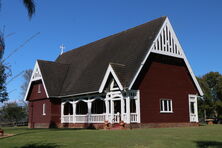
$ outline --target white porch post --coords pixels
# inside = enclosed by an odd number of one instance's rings
[[[64,117],[63,119],[64,113],[64,106],[65,102],[62,102],[61,105],[61,123],[65,122],[64,121]]]
[[[121,121],[123,121],[124,109],[124,100],[122,96],[121,101]]]
[[[140,93],[141,92],[137,91],[137,97],[135,101],[136,101],[136,108],[137,118],[137,122],[140,123],[141,122],[140,111]]]
[[[195,99],[195,108],[196,118],[196,122],[199,122],[198,113],[198,109],[197,98],[198,96],[196,94]],[[170,104],[172,105],[172,103]],[[170,107],[172,108],[172,106]]]
[[[114,102],[111,98],[110,104],[111,102],[111,123],[113,123],[114,115]]]
[[[90,121],[91,113],[92,101],[90,100],[87,101],[88,111],[88,121]]]
[[[108,121],[109,119],[108,120],[109,109],[109,105],[108,98],[105,99],[106,113],[105,120]]]
[[[128,95],[126,98],[126,116],[127,118],[126,123],[129,124],[130,124],[130,98]]]
[[[76,123],[76,101],[73,101],[72,105],[73,103],[73,123]]]

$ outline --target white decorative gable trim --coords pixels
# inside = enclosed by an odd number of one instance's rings
[[[121,91],[122,89],[123,91],[123,87],[118,78],[111,65],[109,65],[107,69],[104,77],[99,89],[99,93],[102,93],[107,82],[109,75],[112,74],[112,75],[114,79],[114,80],[117,84]]]
[[[28,85],[24,99],[26,102],[27,96],[28,98],[28,93],[29,93],[32,82],[40,80],[42,81],[44,89],[46,93],[47,98],[49,98],[49,96],[44,82],[41,71],[39,67],[38,61],[36,61],[32,74],[31,78]]]
[[[152,46],[151,48],[151,52],[162,54],[175,57],[183,58],[183,51],[181,46],[171,25],[168,19],[167,18],[161,29],[158,35],[154,41]]]
[[[39,63],[35,63],[37,64],[34,68],[31,79],[33,81],[40,80],[42,77],[38,64]]]
[[[153,42],[153,43],[148,51],[148,52],[141,64],[129,87],[129,89],[131,89],[139,74],[143,66],[147,60],[150,54],[151,53],[155,53],[170,56],[174,57],[181,58],[183,59],[195,84],[197,88],[200,95],[203,96],[203,92],[197,80],[189,63],[181,46],[176,35],[168,18],[167,17],[161,28],[159,32]]]

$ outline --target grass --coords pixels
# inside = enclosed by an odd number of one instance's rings
[[[30,148],[28,147],[37,148],[69,148],[90,148],[97,147],[95,148],[106,147],[116,147],[143,148],[222,148],[222,125],[211,125],[209,126],[192,127],[176,128],[149,128],[145,129],[123,130],[108,131],[102,130],[86,130],[64,129],[29,129],[25,127],[15,128],[3,128],[6,133],[11,133],[16,134],[15,136],[6,138],[0,139],[0,148]]]

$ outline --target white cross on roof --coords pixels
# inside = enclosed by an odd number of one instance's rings
[[[60,55],[62,55],[64,51],[65,47],[63,44],[61,45],[60,46],[61,51]]]

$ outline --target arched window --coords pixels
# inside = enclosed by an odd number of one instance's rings
[[[100,99],[97,99],[93,101],[92,104],[92,109],[91,110],[92,114],[101,114],[106,112],[105,103],[104,101]]]
[[[76,114],[87,114],[88,112],[88,107],[86,102],[82,101],[81,101],[77,103],[76,106]]]
[[[131,99],[130,102],[130,113],[136,113],[136,101],[135,103],[136,100],[135,99]]]
[[[64,115],[73,115],[73,107],[71,103],[67,102],[64,104]]]

